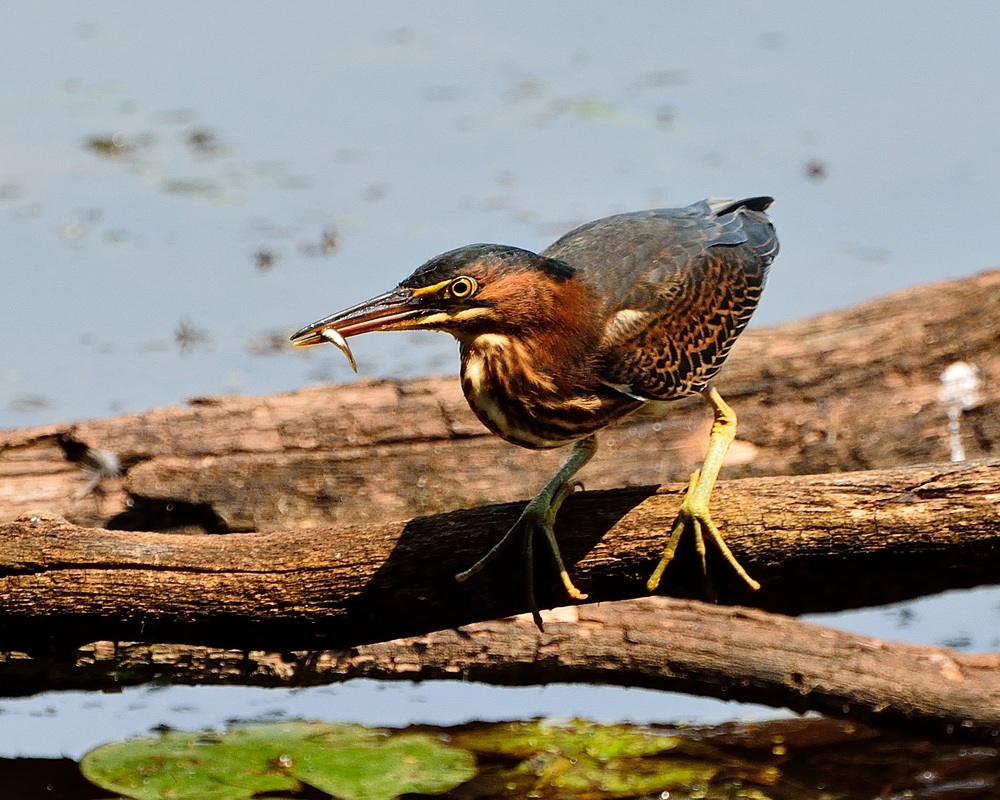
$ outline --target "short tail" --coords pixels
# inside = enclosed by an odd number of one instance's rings
[[[764,196],[759,196],[736,201],[729,199],[710,198],[706,201],[709,207],[716,216],[723,216],[736,211],[741,208],[746,208],[754,211],[763,212],[767,210],[774,201],[772,197]]]

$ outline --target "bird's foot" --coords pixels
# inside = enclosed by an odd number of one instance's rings
[[[562,504],[581,484],[577,481],[568,481],[559,486],[550,499],[542,493],[527,504],[517,521],[494,547],[468,569],[456,574],[456,581],[463,582],[477,574],[489,563],[504,551],[517,539],[521,539],[524,557],[527,600],[535,623],[541,630],[542,624],[534,589],[534,541],[536,533],[543,534],[548,545],[556,568],[567,594],[571,599],[579,601],[587,599],[588,595],[575,587],[564,564],[554,533],[554,522]]]
[[[540,503],[536,506],[537,498],[528,504],[515,526],[524,524],[526,542],[531,542],[535,532],[542,532],[549,546],[553,561],[568,596],[574,600],[586,600],[588,595],[578,590],[572,582],[564,563],[554,533],[554,523],[558,512],[565,499],[574,493],[577,488],[582,488],[582,483],[578,481],[569,481],[562,485],[548,504]]]
[[[753,590],[760,589],[760,584],[749,575],[732,553],[711,517],[708,505],[708,497],[697,490],[701,475],[700,471],[695,471],[691,476],[687,493],[675,519],[670,536],[659,563],[647,583],[647,589],[651,592],[656,590],[666,568],[673,558],[684,532],[690,529],[695,539],[695,547],[706,583],[709,579],[706,561],[706,536],[743,581]]]

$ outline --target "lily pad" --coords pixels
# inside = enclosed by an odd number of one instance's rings
[[[531,763],[524,762],[514,771],[526,779],[531,795],[538,797],[550,796],[591,798],[599,797],[604,799],[634,797],[705,786],[719,774],[719,766],[671,758],[633,758],[608,761],[585,757],[571,759],[555,755]],[[707,792],[702,796],[711,797]]]
[[[430,734],[394,734],[361,726],[298,722],[239,727],[222,734],[168,732],[156,737],[105,745],[88,753],[81,762],[81,770],[88,779],[104,789],[135,800],[242,800],[270,792],[295,791],[304,783],[342,800],[389,800],[405,793],[440,794],[470,779],[477,771],[472,753],[449,747]]]
[[[598,759],[606,759],[655,755],[680,748],[686,752],[696,744],[683,738],[629,725],[600,725],[580,720],[558,721],[534,720],[535,721],[501,723],[480,730],[458,734],[454,740],[455,744],[483,753],[525,758],[543,751],[557,752],[567,757],[589,756]]]
[[[669,792],[678,796],[697,795],[702,798],[767,797],[762,792],[741,787],[742,778],[765,784],[773,783],[775,775],[753,765],[742,763],[708,745],[686,738],[628,725],[600,725],[579,721],[559,722],[533,721],[506,723],[458,734],[453,739],[454,743],[484,755],[517,759],[519,763],[499,773],[508,795],[541,798],[625,798]]]
[[[102,788],[136,800],[199,798],[206,800],[242,800],[264,792],[296,790],[300,783],[284,769],[274,746],[254,740],[244,741],[241,731],[233,731],[231,737],[169,731],[160,736],[104,745],[86,754],[79,765],[86,778]]]
[[[323,738],[313,739],[298,750],[298,759],[291,771],[304,782],[343,800],[389,800],[403,793],[439,794],[449,790],[473,777],[476,772],[475,758],[470,752],[446,746],[432,736],[415,733],[390,736],[360,744],[334,744]]]

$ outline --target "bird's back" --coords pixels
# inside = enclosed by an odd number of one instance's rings
[[[702,390],[721,367],[733,343],[748,322],[761,296],[769,267],[779,249],[774,229],[765,212],[772,199],[761,197],[738,201],[706,200],[681,209],[659,209],[622,214],[591,222],[566,234],[541,254],[570,264],[603,304],[602,316],[606,321],[602,342],[602,381],[620,391],[641,399],[668,400]]]

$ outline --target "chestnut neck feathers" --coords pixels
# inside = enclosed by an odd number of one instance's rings
[[[463,391],[474,412],[489,429],[510,442],[529,448],[555,447],[583,438],[643,404],[603,385],[598,374],[601,367],[600,344],[603,326],[592,290],[577,277],[572,267],[524,251],[516,252],[516,263],[478,259],[475,272],[470,264],[461,265],[456,274],[468,274],[480,282],[475,302],[487,311],[459,325],[445,327],[460,341]]]

